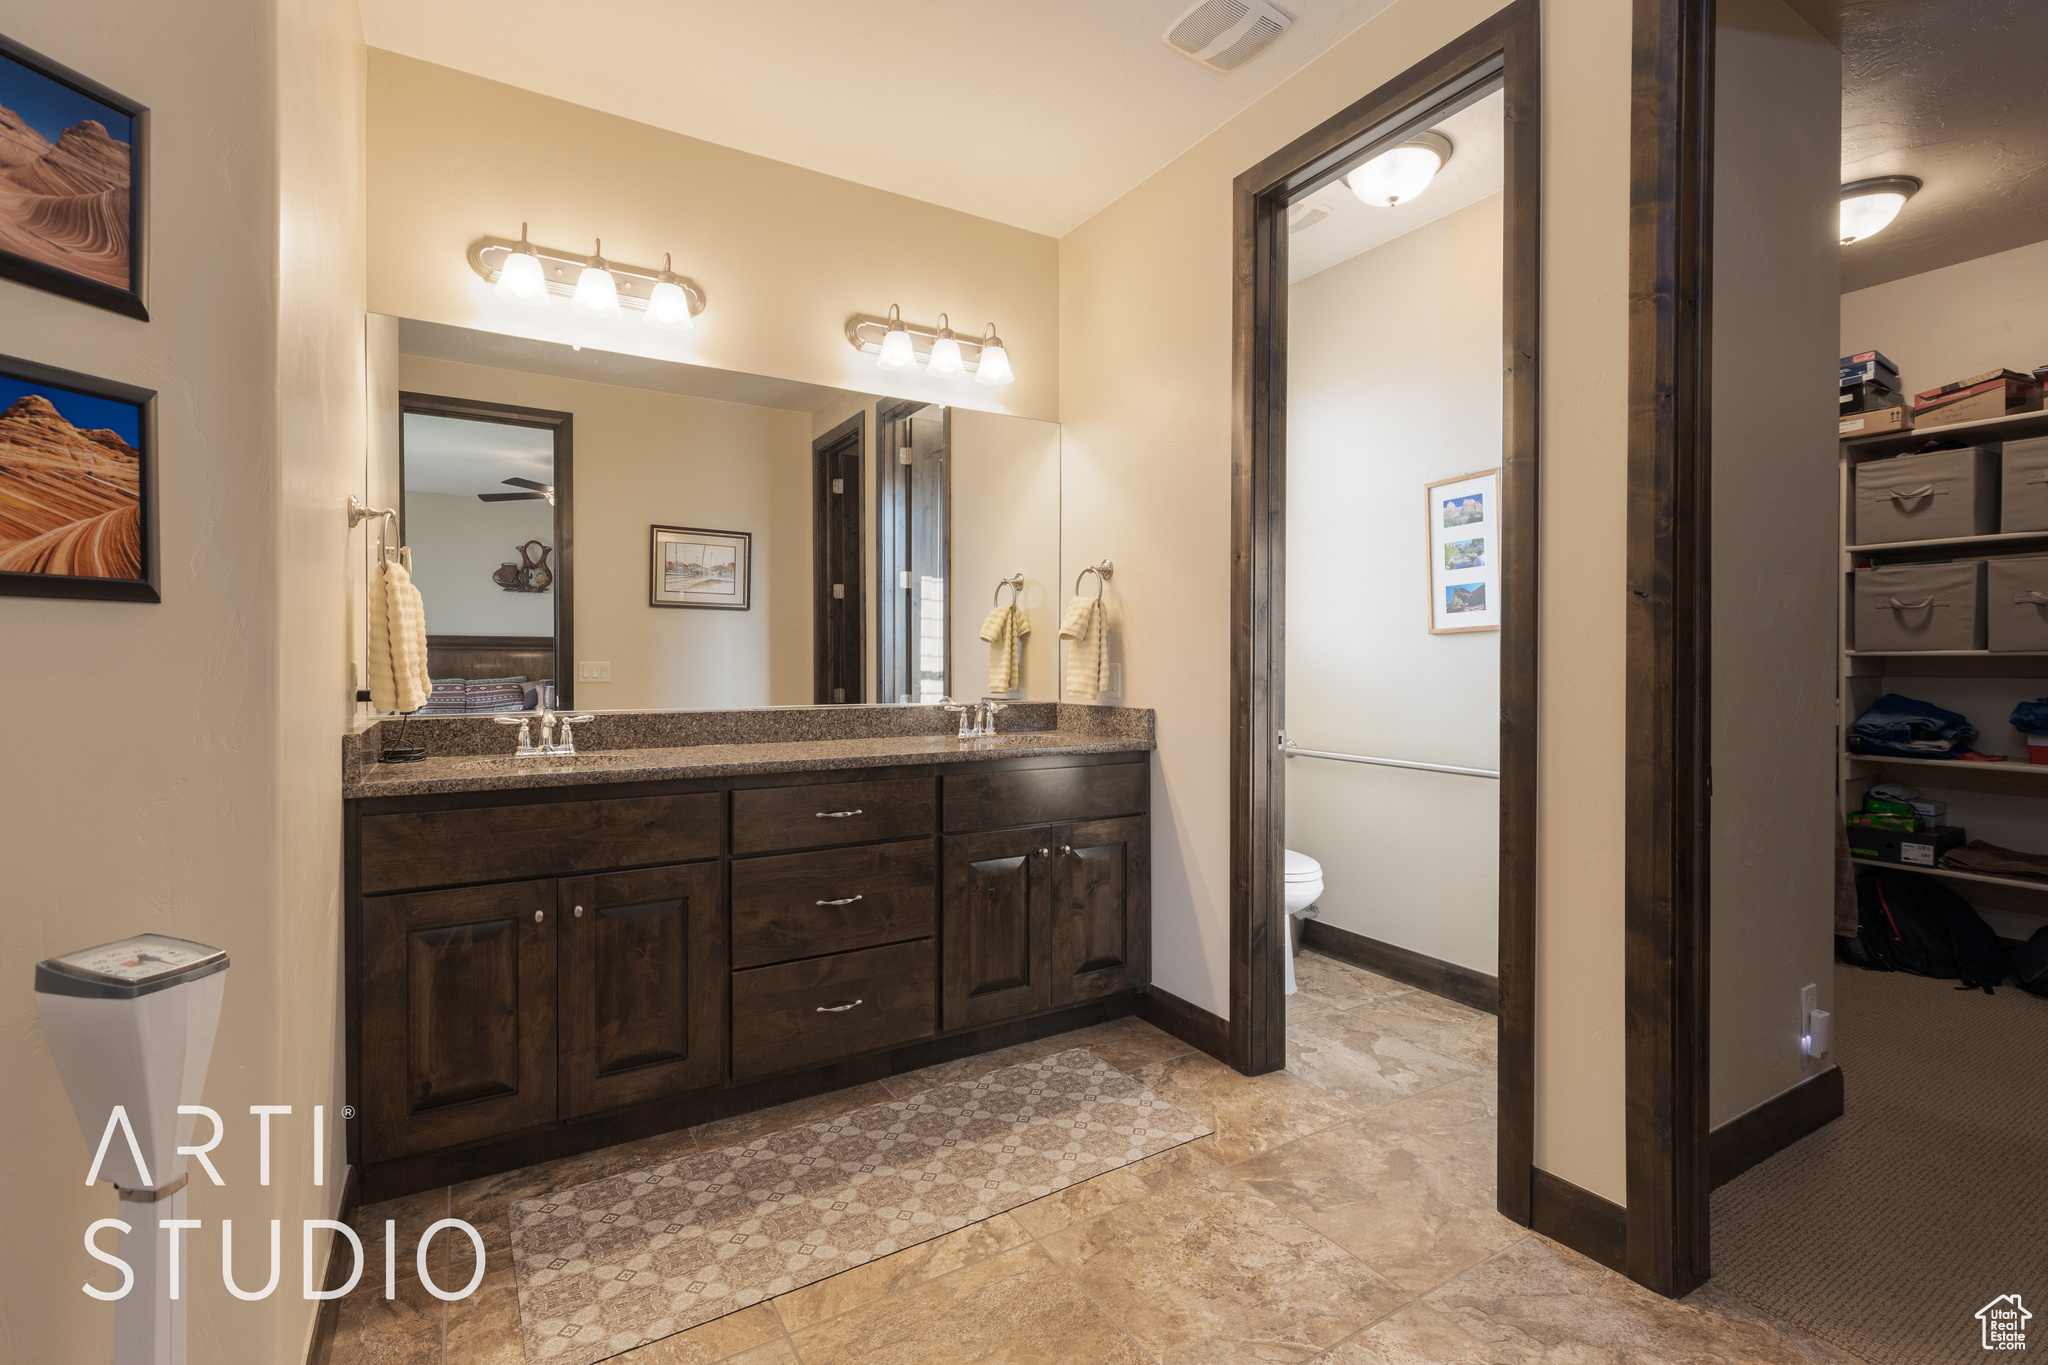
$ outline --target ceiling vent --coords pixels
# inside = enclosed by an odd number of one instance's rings
[[[1163,37],[1169,47],[1216,72],[1233,71],[1269,46],[1292,22],[1291,17],[1264,0],[1201,0],[1175,23]]]
[[[1319,200],[1307,199],[1291,205],[1287,212],[1287,223],[1290,234],[1299,232],[1322,221],[1330,215],[1333,209]]]

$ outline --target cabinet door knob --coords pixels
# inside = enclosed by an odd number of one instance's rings
[[[853,1001],[830,1004],[816,1007],[815,1012],[828,1013],[837,1013],[849,1011],[864,1003],[864,999],[856,999]]]
[[[579,918],[583,916],[584,912],[584,907],[580,905],[576,905],[574,908],[574,915]]]
[[[540,923],[544,922],[544,911],[536,910],[534,917],[535,923]]]
[[[1041,847],[1037,852],[1039,857],[1048,857],[1050,854],[1050,849]]]
[[[1066,856],[1071,855],[1073,851],[1070,845],[1062,845],[1060,849],[1062,856]]]
[[[847,898],[831,900],[819,900],[814,903],[818,906],[841,906],[851,904],[862,900],[864,896],[858,894]]]

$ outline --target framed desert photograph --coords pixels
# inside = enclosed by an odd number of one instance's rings
[[[0,35],[0,276],[97,306],[145,320],[143,217],[144,150],[148,112],[144,107]]]
[[[0,355],[0,594],[142,602],[159,602],[152,391]]]
[[[751,533],[655,525],[651,527],[650,606],[745,610],[750,608]]]
[[[1449,634],[1500,629],[1498,550],[1501,521],[1497,469],[1462,475],[1426,484],[1425,497],[1429,559],[1430,633]]]

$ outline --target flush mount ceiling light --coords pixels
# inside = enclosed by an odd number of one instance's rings
[[[1866,239],[1883,230],[1895,219],[1905,204],[1922,186],[1918,179],[1906,176],[1889,176],[1856,181],[1842,186],[1839,227],[1841,244],[1846,245]]]
[[[1451,158],[1453,145],[1447,137],[1434,130],[1417,134],[1360,166],[1345,177],[1345,182],[1362,202],[1377,207],[1391,207],[1409,202],[1425,191],[1435,176]]]
[[[545,269],[527,238],[527,224],[522,223],[522,236],[517,246],[505,254],[493,291],[499,298],[531,306],[546,306],[548,293]]]
[[[466,257],[474,272],[492,286],[492,293],[512,301],[541,307],[554,296],[574,300],[586,275],[594,268],[611,277],[613,308],[604,314],[617,317],[622,310],[647,310],[647,325],[685,331],[707,305],[702,289],[688,278],[675,275],[669,267],[657,269],[626,265],[528,242],[524,224],[520,240],[484,237],[471,244]],[[678,313],[675,295],[661,288],[668,284],[683,295],[684,305]],[[602,283],[592,280],[593,297],[602,291]],[[538,290],[530,282],[538,278]]]
[[[891,305],[886,316],[856,315],[847,321],[845,332],[848,342],[859,352],[876,356],[879,368],[899,372],[913,370],[920,362],[927,365],[927,374],[943,379],[955,378],[965,373],[974,373],[977,383],[995,386],[1014,382],[1014,375],[1006,349],[990,324],[979,341],[964,341],[952,334],[946,314],[941,314],[939,327],[904,323],[897,305]]]
[[[617,284],[601,254],[601,238],[596,243],[596,250],[580,273],[571,301],[572,305],[599,316],[618,316],[621,312]]]

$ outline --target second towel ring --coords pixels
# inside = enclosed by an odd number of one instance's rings
[[[999,603],[1001,590],[1007,586],[1013,590],[1012,606],[1016,606],[1024,583],[1024,575],[1020,571],[1006,578],[999,579],[992,598],[992,606]]]
[[[1083,578],[1092,573],[1098,577],[1098,587],[1097,602],[1102,600],[1104,586],[1114,573],[1114,563],[1106,559],[1098,564],[1085,567],[1077,574],[1073,594],[1078,596]]]

